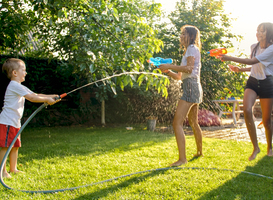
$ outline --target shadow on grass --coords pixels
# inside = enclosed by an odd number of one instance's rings
[[[198,159],[201,159],[203,157],[201,156],[194,156],[187,162],[192,162]]]
[[[166,141],[174,137],[174,135],[146,131],[141,129],[132,130],[128,131],[124,128],[97,128],[75,127],[59,127],[55,128],[41,128],[27,129],[22,132],[22,147],[19,152],[20,162],[26,162],[35,159],[37,160],[42,159],[56,157],[75,156],[82,155],[97,156],[111,152],[119,152],[129,151],[143,147],[149,146]]]
[[[138,184],[144,181],[148,178],[155,177],[153,176],[158,176],[159,174],[163,174],[168,170],[173,170],[171,169],[172,168],[161,171],[144,172],[146,173],[142,175],[138,175],[140,174],[134,176],[134,175],[130,178],[118,184],[115,184],[100,190],[98,190],[94,192],[86,194],[74,199],[75,200],[97,199],[100,199],[107,196],[110,193],[115,193],[115,192],[120,190],[123,188],[131,187],[129,186],[132,185]]]
[[[219,187],[210,191],[198,199],[200,200],[215,199],[226,199],[230,200],[241,199],[271,199],[273,198],[273,192],[272,188],[273,180],[265,177],[260,177],[254,174],[260,174],[269,177],[273,178],[273,174],[272,165],[273,158],[266,156],[261,159],[257,164],[258,165],[246,167],[245,171],[249,172],[254,173],[253,175],[244,173],[241,173],[233,179],[229,180]]]
[[[227,181],[222,185],[220,187],[216,188],[196,199],[201,200],[221,199],[222,200],[249,199],[247,200],[256,199],[272,199],[273,193],[272,187],[273,179],[268,178],[267,177],[271,177],[273,178],[272,165],[272,159],[268,157],[264,157],[264,158],[260,160],[258,164],[253,167],[248,167],[244,170],[254,174],[249,174],[241,172],[239,175],[232,179]],[[123,188],[131,187],[130,185],[138,184],[144,181],[160,174],[164,174],[168,170],[172,170],[172,168],[161,171],[148,172],[144,175],[139,175],[136,177],[132,177],[123,181],[120,183],[112,185],[100,190],[83,195],[74,199],[78,200],[89,199],[99,199],[105,197],[110,193],[114,194],[114,193],[119,191]],[[259,174],[266,176],[266,177],[260,177]],[[261,173],[261,171],[266,172],[268,173]]]
[[[45,159],[45,157],[55,157],[75,155],[100,155],[115,150],[128,151],[167,141],[175,136],[170,134],[155,133],[147,131],[140,130],[127,131],[121,128],[91,128],[77,127],[69,128],[65,127],[63,128],[54,128],[28,129],[22,133],[23,146],[20,150],[21,157],[19,162],[26,162],[33,159]],[[219,187],[215,188],[199,197],[200,200],[211,199],[272,199],[273,195],[272,185],[273,180],[256,176],[243,173],[241,173],[237,176],[227,181]],[[110,193],[114,193],[122,188],[145,181],[145,179],[159,175],[163,171],[154,171],[128,178],[117,184],[112,184],[105,188],[82,196],[76,199],[87,199],[101,197],[105,196]],[[272,162],[273,158],[265,156],[254,167],[246,167],[245,171],[261,174],[266,176],[273,177]],[[198,158],[193,157],[190,161],[193,161]]]

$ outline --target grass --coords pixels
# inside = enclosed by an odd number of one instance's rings
[[[88,127],[28,128],[22,133],[22,147],[19,151],[18,169],[27,173],[13,175],[12,179],[4,179],[5,183],[14,189],[29,190],[51,190],[81,186],[136,172],[166,167],[177,159],[177,148],[175,138],[173,134],[150,132],[140,126],[132,130],[127,130],[123,127],[102,128]],[[252,150],[251,142],[241,142],[208,138],[203,138],[204,157],[196,159],[192,156],[196,150],[194,136],[187,136],[187,156],[189,163],[184,167],[199,167],[205,169],[171,169],[159,171],[151,171],[122,178],[70,191],[45,194],[38,193],[33,194],[6,189],[0,185],[0,199],[36,199],[40,200],[49,199],[74,199],[78,200],[99,199],[189,199],[272,199],[273,193],[272,187],[273,180],[242,173],[242,170],[273,177],[272,162],[273,158],[266,157],[266,145],[260,144],[261,152],[254,161],[249,162],[247,159]],[[221,169],[239,170],[235,172]]]

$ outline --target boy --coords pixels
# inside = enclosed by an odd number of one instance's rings
[[[25,64],[21,59],[11,58],[6,60],[2,67],[2,70],[10,80],[10,82],[6,90],[4,100],[4,106],[0,115],[0,148],[1,146],[0,155],[0,160],[1,164],[7,150],[9,146],[20,129],[21,125],[21,119],[23,114],[24,108],[24,103],[26,99],[32,102],[42,103],[46,103],[52,105],[61,100],[54,100],[53,98],[59,95],[53,95],[37,94],[33,92],[26,87],[21,84],[25,79],[27,73]],[[15,173],[22,172],[17,170],[17,166],[18,150],[21,145],[20,136],[19,136],[10,152],[9,156],[10,164],[10,172]],[[6,170],[6,163],[3,169],[2,176],[7,178],[11,178],[11,176]]]

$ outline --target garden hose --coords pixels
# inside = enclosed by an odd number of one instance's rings
[[[229,169],[208,168],[200,167],[170,167],[154,169],[142,171],[120,176],[105,180],[85,185],[76,187],[66,188],[62,189],[46,190],[23,190],[15,189],[7,185],[3,180],[2,173],[4,165],[9,154],[16,140],[19,136],[23,130],[35,115],[45,107],[47,106],[47,104],[43,104],[34,112],[32,114],[26,121],[21,128],[15,137],[7,151],[2,161],[0,168],[0,181],[2,185],[6,188],[10,190],[14,190],[23,192],[28,193],[42,193],[46,194],[47,193],[51,193],[69,191],[86,187],[88,187],[96,185],[126,177],[138,174],[157,171],[161,171],[173,169],[175,170],[180,169],[192,169],[207,170],[205,169],[212,170],[221,170],[233,172],[243,173],[255,176],[269,179],[273,179],[272,177],[267,176],[250,172],[245,171],[241,171]]]
[[[45,107],[47,106],[47,104],[43,104],[35,110],[22,126],[13,140],[8,149],[6,153],[3,158],[0,168],[0,181],[3,186],[9,189],[14,189],[8,186],[4,183],[2,174],[4,166],[4,165],[11,150],[14,144],[21,133],[27,125],[36,114]]]
[[[120,176],[105,180],[85,185],[76,187],[66,188],[62,189],[46,190],[25,190],[15,189],[7,185],[3,180],[2,172],[4,167],[4,165],[11,150],[15,142],[24,129],[36,114],[42,110],[43,108],[47,106],[46,102],[35,110],[31,115],[25,122],[20,129],[10,145],[6,153],[3,158],[2,162],[0,166],[0,181],[2,185],[6,188],[10,190],[14,190],[23,192],[28,193],[52,193],[68,191],[91,186],[108,182],[118,179],[138,174],[150,172],[161,171],[173,169],[175,170],[180,169],[188,169],[207,170],[205,169],[212,170],[222,170],[234,172],[243,173],[255,176],[269,179],[273,179],[272,177],[245,171],[241,171],[229,169],[208,168],[202,167],[170,167],[154,169],[142,171]],[[150,73],[144,72],[126,72],[124,73],[123,73],[111,76],[85,85],[75,89],[67,93],[65,93],[59,96],[59,99],[64,97],[71,93],[84,87],[88,86],[97,82],[112,78],[113,77],[120,76],[126,74],[151,74],[159,76],[165,76],[161,74]]]

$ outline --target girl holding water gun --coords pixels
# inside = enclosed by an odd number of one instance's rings
[[[256,35],[258,43],[251,45],[251,55],[249,59],[240,58],[224,55],[220,55],[219,58],[223,61],[231,61],[243,64],[252,65],[252,67],[246,68],[240,68],[236,66],[229,65],[230,69],[235,72],[240,72],[251,71],[250,75],[245,87],[243,102],[244,115],[245,121],[251,141],[253,145],[253,151],[249,158],[249,161],[255,159],[260,150],[257,139],[256,129],[253,117],[252,108],[255,102],[256,98],[260,98],[260,102],[262,111],[262,121],[264,125],[265,129],[265,133],[267,141],[267,156],[273,156],[272,147],[272,133],[271,116],[273,101],[273,34],[273,23],[262,23],[258,26]]]
[[[186,145],[185,136],[183,128],[183,124],[188,114],[188,119],[189,123],[193,130],[197,147],[197,154],[194,156],[202,156],[202,133],[200,127],[198,123],[198,111],[199,105],[202,101],[203,95],[203,91],[200,82],[201,60],[200,49],[201,51],[200,32],[197,27],[188,25],[186,25],[181,28],[180,45],[184,50],[184,54],[182,60],[181,65],[165,64],[161,64],[159,67],[160,70],[168,75],[174,79],[183,81],[183,94],[181,98],[178,103],[177,109],[174,117],[173,124],[173,128],[175,133],[179,154],[179,159],[175,162],[170,165],[173,166],[179,166],[187,163],[186,154]]]

